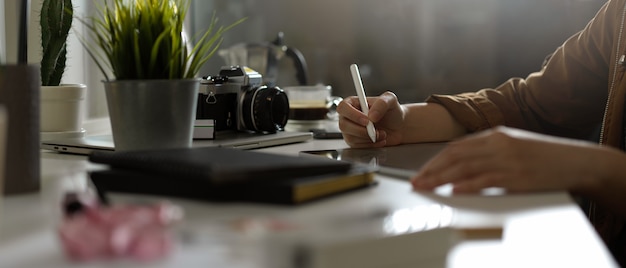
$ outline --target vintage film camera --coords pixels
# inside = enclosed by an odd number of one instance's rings
[[[248,67],[232,66],[226,66],[221,68],[219,75],[204,77],[201,82],[196,115],[196,119],[215,119],[215,131],[228,130],[274,133],[283,129],[287,122],[289,113],[289,103],[286,93],[278,87],[269,87],[262,84],[262,75]]]

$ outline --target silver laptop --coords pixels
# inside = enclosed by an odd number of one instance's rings
[[[225,147],[243,149],[253,149],[281,145],[302,142],[309,140],[314,136],[311,132],[279,132],[270,134],[266,134],[239,132],[228,131],[226,132],[217,132],[215,140],[193,140],[192,147]],[[86,155],[96,150],[105,151],[114,151],[114,144],[111,135],[97,135],[78,138],[71,138],[55,140],[47,140],[41,142],[41,148],[64,153],[81,154]]]

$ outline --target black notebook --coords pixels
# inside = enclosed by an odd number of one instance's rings
[[[365,165],[355,165],[352,169],[346,172],[335,172],[327,174],[310,176],[296,175],[280,180],[256,180],[249,182],[243,182],[224,184],[213,184],[205,180],[190,180],[174,175],[160,175],[130,170],[114,169],[94,172],[90,173],[90,177],[102,201],[106,203],[108,194],[112,192],[154,195],[159,196],[178,197],[211,201],[226,202],[256,202],[282,204],[299,204],[353,190],[375,185],[373,168]]]
[[[346,172],[351,169],[352,163],[321,158],[301,157],[217,147],[204,147],[202,148],[193,148],[118,152],[94,152],[89,155],[89,161],[96,163],[107,164],[113,169],[137,171],[147,175],[167,176],[177,179],[180,183],[184,180],[200,180],[214,185],[256,181],[279,180],[296,176],[308,176]]]

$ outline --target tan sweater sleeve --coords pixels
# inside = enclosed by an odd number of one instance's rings
[[[624,1],[608,1],[584,29],[570,38],[555,51],[545,67],[525,78],[512,78],[494,89],[483,89],[477,92],[454,95],[432,95],[426,101],[443,105],[467,130],[473,132],[500,125],[504,125],[554,135],[578,138],[587,138],[594,129],[601,123],[608,92],[608,86],[610,67],[614,55],[613,43],[619,27],[619,20]]]

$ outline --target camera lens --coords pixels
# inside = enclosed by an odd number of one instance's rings
[[[247,129],[259,132],[268,132],[273,133],[284,128],[287,122],[289,113],[289,104],[287,96],[283,90],[277,87],[260,86],[260,87],[250,89],[246,93],[242,105],[242,119]]]

